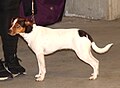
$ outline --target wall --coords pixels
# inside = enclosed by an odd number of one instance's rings
[[[119,18],[120,18],[120,0],[109,0],[108,3],[109,6],[108,11],[108,15],[107,19],[109,20],[113,20]]]
[[[120,0],[67,0],[66,2],[65,15],[68,16],[77,16],[85,18],[94,19],[102,19],[109,20],[113,20],[120,17]]]

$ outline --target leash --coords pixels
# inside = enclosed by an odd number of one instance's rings
[[[33,22],[34,25],[35,23],[35,17],[34,10],[35,12],[34,7],[34,0],[32,0],[32,15],[31,19]]]

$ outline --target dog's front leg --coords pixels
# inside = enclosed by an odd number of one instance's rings
[[[44,54],[42,53],[35,55],[37,56],[38,66],[39,70],[38,68],[39,72],[35,77],[36,77],[36,81],[43,81],[45,76],[46,70],[45,63]]]

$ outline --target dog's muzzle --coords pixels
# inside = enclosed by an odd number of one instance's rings
[[[15,36],[15,35],[11,29],[9,29],[8,32],[9,35],[14,36]]]

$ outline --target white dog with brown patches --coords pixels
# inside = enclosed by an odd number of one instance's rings
[[[88,64],[93,68],[93,73],[91,74],[92,76],[88,79],[94,80],[96,79],[99,73],[99,61],[93,56],[91,52],[91,48],[98,53],[104,53],[108,51],[113,44],[112,43],[107,45],[103,48],[101,48],[97,47],[91,36],[87,33],[86,32],[79,29],[72,28],[70,29],[53,29],[45,27],[39,26],[38,26],[34,24],[30,21],[28,19],[22,18],[16,18],[12,23],[12,25],[10,29],[9,30],[8,34],[12,35],[13,36],[17,34],[19,34],[25,39],[28,44],[29,47],[33,50],[36,55],[38,62],[39,71],[37,75],[35,76],[37,81],[43,81],[45,77],[46,71],[44,55],[49,54],[61,49],[70,49],[74,50],[79,58]]]

